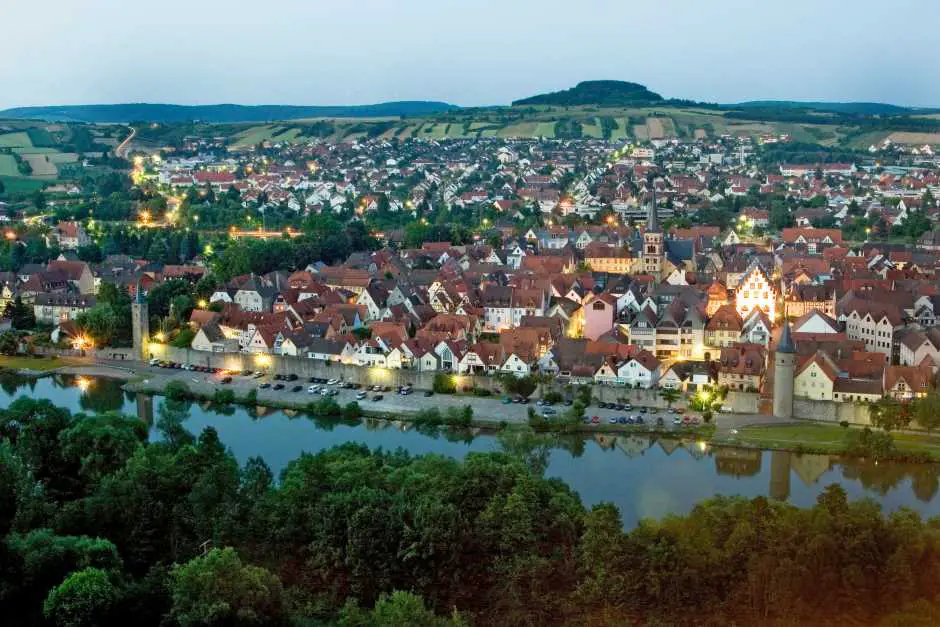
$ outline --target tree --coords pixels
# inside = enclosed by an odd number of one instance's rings
[[[6,307],[4,312],[4,316],[10,319],[13,328],[17,330],[30,330],[35,328],[36,324],[36,320],[33,308],[23,303],[21,296],[17,295],[14,300],[9,302]]]
[[[0,333],[0,354],[11,356],[16,355],[18,351],[19,343],[18,337],[12,332],[8,331],[6,332]]]
[[[43,605],[43,613],[47,619],[56,625],[64,627],[92,627],[111,623],[113,619],[112,615],[120,594],[108,573],[97,568],[87,568],[71,574],[59,585],[51,590]]]
[[[457,627],[467,625],[457,612],[447,619],[436,616],[425,604],[421,597],[409,592],[397,590],[389,594],[384,594],[379,598],[371,612],[365,612],[353,603],[346,605],[340,615],[339,626],[344,627],[364,626],[373,627]]]
[[[662,388],[659,393],[659,396],[667,403],[667,407],[671,407],[672,403],[676,402],[679,399],[680,395],[679,391],[671,388]]]
[[[105,346],[111,343],[115,331],[118,326],[118,317],[110,304],[96,304],[95,306],[79,314],[76,319],[77,324],[87,336],[91,338],[96,346]]]
[[[432,387],[434,392],[445,394],[454,394],[457,390],[455,379],[454,377],[445,373],[436,373],[433,379]]]
[[[887,431],[897,430],[908,426],[913,418],[911,405],[892,398],[884,398],[870,405],[869,412],[872,425],[879,427]]]
[[[281,583],[278,577],[263,568],[243,564],[233,548],[212,549],[207,555],[192,560],[173,569],[171,586],[172,604],[169,617],[182,627],[209,625],[281,625],[284,618]]]

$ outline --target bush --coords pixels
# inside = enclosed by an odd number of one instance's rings
[[[450,426],[466,428],[472,426],[473,414],[472,406],[466,405],[462,408],[450,407],[447,411],[444,420]]]
[[[431,408],[425,410],[419,411],[412,420],[413,423],[418,426],[429,426],[434,427],[442,425],[444,421],[439,409],[435,408]]]
[[[559,403],[564,400],[563,395],[559,392],[555,390],[552,390],[544,395],[544,400],[545,400],[551,403]]]
[[[477,397],[488,397],[492,396],[492,392],[489,390],[484,388],[480,388],[474,387],[472,390],[472,394]]]
[[[336,401],[331,398],[323,398],[319,400],[309,403],[306,410],[315,417],[320,418],[338,418],[343,415],[343,411]]]
[[[344,419],[350,420],[354,420],[360,418],[363,414],[360,406],[358,402],[354,401],[347,403],[343,408],[342,413]]]
[[[839,422],[840,426],[847,429],[850,425],[850,424],[848,421],[844,420]]]
[[[448,394],[452,394],[456,393],[457,389],[454,377],[444,373],[438,373],[434,376],[432,388],[435,393]]]
[[[845,451],[848,455],[873,458],[875,460],[893,455],[896,451],[892,436],[888,433],[880,431],[874,431],[867,427],[862,430],[852,430],[847,433],[845,441]]]
[[[228,405],[235,402],[235,395],[233,390],[229,389],[220,389],[215,391],[213,398],[213,403],[217,405]]]
[[[244,399],[244,404],[252,406],[257,405],[257,390],[251,389],[246,395]]]
[[[178,335],[170,342],[170,345],[177,348],[189,348],[196,334],[192,329],[187,327],[180,331]]]
[[[165,387],[164,392],[166,396],[172,400],[183,400],[193,397],[186,383],[178,380],[175,380],[168,383]]]

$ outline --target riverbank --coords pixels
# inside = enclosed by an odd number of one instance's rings
[[[767,416],[732,414],[717,414],[713,424],[691,427],[672,424],[673,414],[663,414],[664,426],[610,423],[610,418],[626,413],[592,406],[585,415],[599,417],[598,424],[563,425],[548,420],[539,425],[545,433],[649,435],[698,440],[712,445],[846,456],[849,433],[861,434],[861,429],[802,421],[780,421]],[[257,379],[235,375],[231,384],[223,385],[212,375],[176,370],[168,370],[141,365],[132,367],[121,365],[65,366],[55,372],[90,377],[107,377],[126,381],[124,388],[129,391],[165,395],[167,385],[174,381],[185,383],[188,395],[196,400],[214,401],[218,390],[229,390],[235,403],[309,413],[311,405],[323,397],[308,394],[306,382],[287,382],[284,390],[258,389],[259,384],[269,378]],[[533,405],[503,404],[500,399],[450,395],[424,396],[419,392],[404,397],[390,391],[379,401],[372,400],[375,395],[371,393],[364,399],[356,399],[357,390],[339,390],[335,400],[341,407],[356,401],[363,417],[419,423],[421,413],[434,408],[443,413],[450,408],[462,409],[468,405],[473,411],[472,419],[463,426],[494,432],[513,425],[529,425],[528,410]],[[893,433],[893,451],[857,452],[851,456],[927,463],[940,461],[940,438],[927,434]],[[298,393],[291,390],[296,386],[300,386]]]
[[[13,356],[0,355],[0,371],[11,371],[23,377],[36,378],[47,376],[64,367],[81,366],[89,363],[79,358],[17,355]]]

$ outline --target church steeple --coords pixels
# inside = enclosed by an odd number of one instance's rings
[[[651,200],[648,212],[646,227],[646,231],[649,232],[658,233],[660,230],[658,219],[658,212],[656,203],[655,186],[651,178],[649,181],[651,196]]]
[[[643,235],[643,252],[642,263],[644,272],[660,279],[663,269],[664,251],[663,238],[658,221],[658,216],[652,177],[649,180],[651,195],[651,200],[647,222]]]

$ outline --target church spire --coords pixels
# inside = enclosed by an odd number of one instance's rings
[[[652,176],[648,179],[651,195],[651,201],[648,213],[646,228],[646,232],[659,232],[660,229],[658,219],[658,212],[656,203],[655,188]]]

